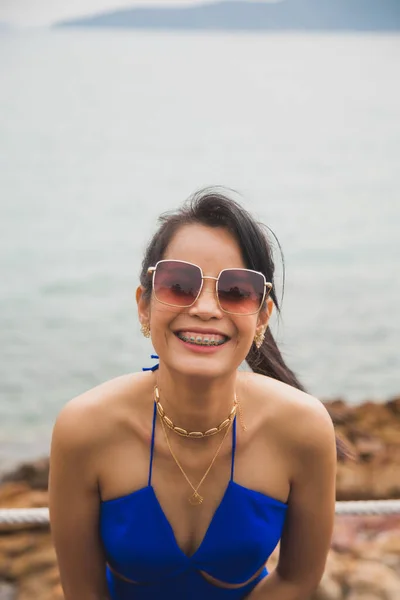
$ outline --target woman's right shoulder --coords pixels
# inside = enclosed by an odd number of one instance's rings
[[[131,373],[114,378],[86,391],[68,401],[61,409],[56,419],[53,430],[52,444],[55,440],[65,448],[85,451],[89,449],[94,450],[118,431],[118,425],[126,424],[127,414],[127,406],[129,406],[129,416],[135,420],[135,414],[139,415],[143,391],[148,385],[148,373]]]

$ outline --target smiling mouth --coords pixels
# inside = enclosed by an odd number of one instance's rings
[[[226,336],[214,334],[209,334],[201,335],[188,332],[176,332],[175,334],[178,338],[187,343],[200,346],[220,346],[227,342],[230,339]]]

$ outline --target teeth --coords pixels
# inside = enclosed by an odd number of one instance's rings
[[[178,332],[177,336],[184,341],[192,343],[197,345],[216,346],[222,345],[228,339],[221,336],[208,335],[203,337],[199,335],[193,335],[188,332]]]

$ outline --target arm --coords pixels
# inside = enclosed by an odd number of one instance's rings
[[[304,414],[291,421],[292,431],[290,435],[294,441],[292,449],[293,456],[296,461],[292,482],[286,520],[281,540],[279,560],[276,569],[259,583],[248,596],[248,600],[307,600],[318,585],[323,574],[333,529],[335,505],[336,450],[333,424],[324,406],[318,401],[319,405],[314,406]]]
[[[68,403],[61,412],[54,427],[51,446],[49,488],[49,506],[52,537],[57,556],[62,586],[66,600],[110,600],[105,575],[106,567],[99,534],[98,518],[99,514],[99,497],[93,457],[96,449],[96,420],[93,416],[93,410],[81,403],[79,398]]]

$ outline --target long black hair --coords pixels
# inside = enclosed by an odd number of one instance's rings
[[[206,188],[196,192],[177,210],[164,213],[159,217],[160,225],[147,247],[143,260],[140,281],[144,289],[144,297],[150,297],[152,289],[151,279],[148,275],[148,268],[162,259],[169,244],[177,230],[188,224],[200,224],[210,227],[222,227],[227,229],[238,242],[246,268],[261,272],[273,286],[269,295],[272,299],[279,317],[282,311],[275,291],[274,280],[275,266],[273,256],[273,246],[269,238],[268,231],[274,236],[281,253],[283,269],[283,279],[282,298],[284,289],[285,273],[285,264],[282,250],[277,238],[270,228],[254,219],[250,213],[228,195],[227,190],[220,188]],[[268,326],[263,343],[259,349],[253,343],[245,361],[254,372],[274,378],[302,391],[307,392],[296,375],[286,364]],[[342,458],[347,455],[345,444],[338,438],[336,442],[338,457]]]

